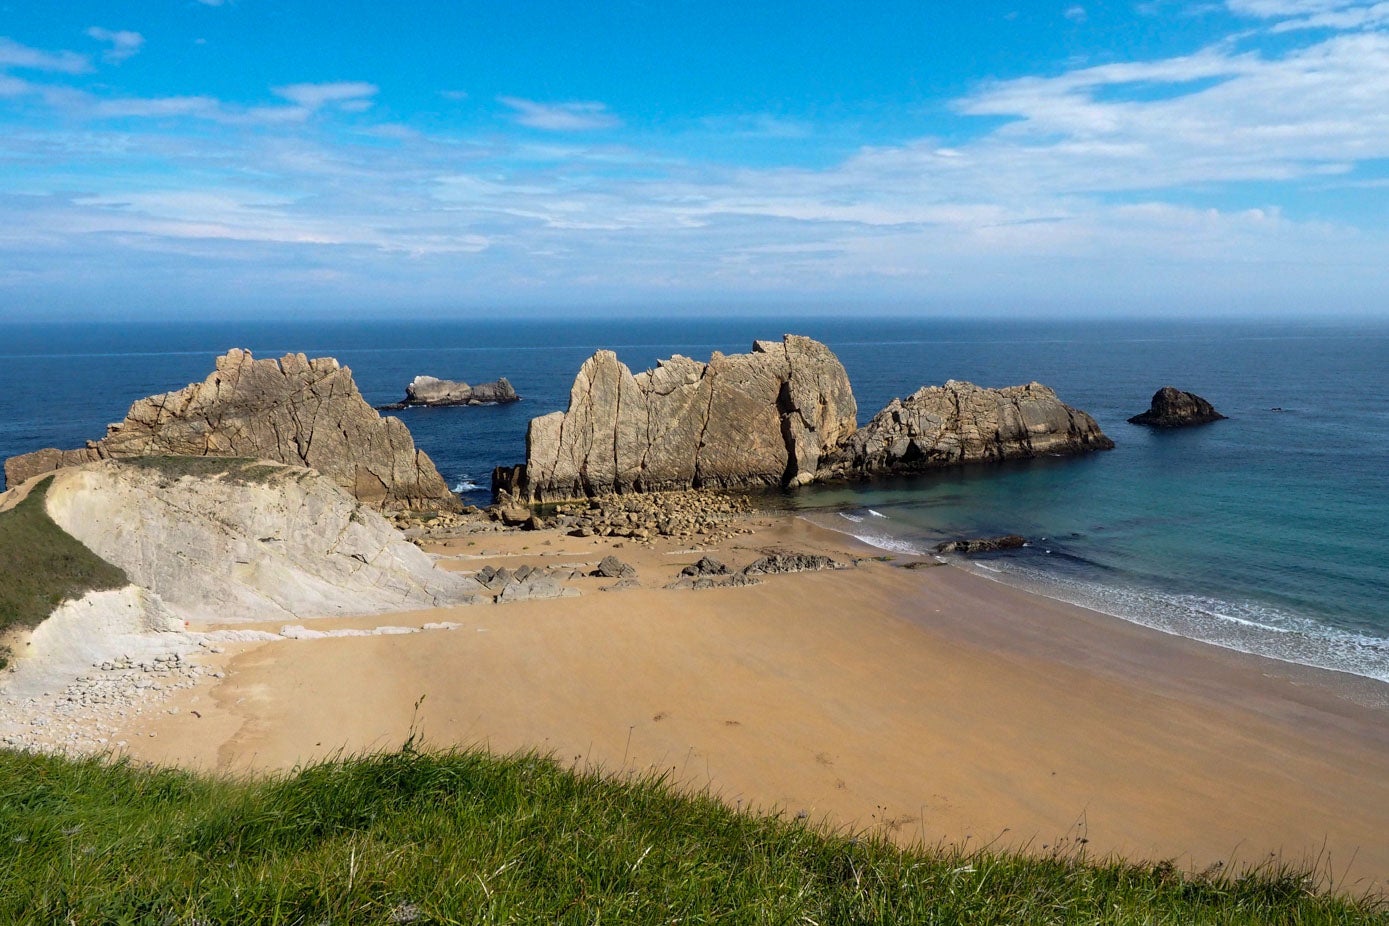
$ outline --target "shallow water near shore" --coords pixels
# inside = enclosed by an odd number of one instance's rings
[[[1092,413],[1119,447],[1081,459],[1050,459],[851,486],[813,488],[781,497],[787,505],[887,550],[926,550],[941,539],[1021,533],[1031,541],[1023,550],[973,559],[965,568],[1163,630],[1263,655],[1389,681],[1389,480],[1389,404],[1383,396],[1389,360],[1389,324],[1309,323],[1002,322],[743,318],[735,319],[489,323],[464,321],[29,326],[0,328],[0,457],[97,438],[136,399],[205,378],[216,355],[235,345],[267,358],[292,351],[335,356],[348,366],[373,405],[396,401],[417,373],[480,382],[506,375],[524,399],[515,405],[397,411],[454,489],[470,502],[486,503],[491,467],[522,460],[528,419],[566,406],[573,375],[595,348],[610,348],[638,371],[675,352],[704,359],[712,351],[746,351],[752,340],[794,331],[824,340],[845,363],[865,422],[891,398],[954,377],[993,387],[1037,380],[1055,388],[1065,402]],[[1231,420],[1185,431],[1160,433],[1125,423],[1167,383],[1205,395]]]

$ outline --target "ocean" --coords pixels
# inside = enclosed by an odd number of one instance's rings
[[[753,340],[794,332],[822,339],[840,356],[853,384],[862,424],[893,397],[954,378],[997,387],[1036,380],[1053,387],[1067,403],[1092,413],[1118,448],[1077,459],[1047,459],[850,486],[812,487],[778,495],[778,503],[888,551],[925,552],[942,539],[1020,533],[1029,546],[962,562],[961,568],[1165,631],[1231,648],[1389,681],[1389,322],[975,321],[781,316],[775,318],[488,320],[0,325],[0,458],[49,446],[76,447],[122,418],[132,400],[205,379],[216,355],[235,345],[267,358],[293,351],[333,356],[349,366],[368,402],[396,402],[417,373],[478,383],[506,376],[524,399],[516,405],[395,411],[465,501],[486,504],[492,466],[522,461],[529,418],[565,407],[577,367],[597,348],[611,348],[636,371],[676,352],[704,360],[712,351],[745,352]],[[1230,420],[1184,431],[1158,432],[1125,423],[1165,384],[1209,398]]]

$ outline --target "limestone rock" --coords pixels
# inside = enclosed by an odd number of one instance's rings
[[[813,480],[822,459],[855,429],[856,406],[846,373],[828,347],[808,338],[786,335],[781,342],[756,341],[751,353],[727,356],[716,352],[707,364],[678,355],[658,363],[657,368],[635,375],[610,351],[599,351],[583,364],[572,387],[568,410],[532,419],[527,438],[527,461],[523,471],[500,469],[493,488],[528,502],[587,498],[607,493],[646,492],[693,488],[799,484]]]
[[[278,360],[254,360],[249,352],[235,348],[216,360],[216,369],[204,382],[134,402],[123,421],[109,426],[105,437],[75,451],[47,449],[6,460],[6,484],[13,486],[45,471],[100,459],[116,459],[152,455],[250,457],[316,469],[364,503],[383,509],[430,508],[457,510],[461,507],[425,452],[417,450],[405,425],[395,418],[383,418],[360,396],[349,369],[330,358],[309,359],[303,354],[289,354]]]
[[[941,386],[923,387],[905,400],[896,399],[848,439],[822,470],[821,477],[851,478],[891,473],[909,473],[973,462],[995,462],[1048,455],[1072,455],[1115,446],[1088,414],[1063,404],[1052,390],[1038,382],[994,390],[952,380]]]
[[[841,568],[841,565],[829,557],[823,555],[785,552],[775,552],[762,557],[742,569],[741,574],[749,576],[785,574]]]
[[[181,618],[221,622],[371,613],[467,602],[479,586],[473,580],[436,569],[431,559],[403,538],[381,515],[362,505],[327,478],[306,469],[255,461],[200,458],[195,473],[188,470],[186,457],[102,461],[60,471],[48,491],[45,505],[52,520],[99,556],[124,570],[132,582],[156,596]]]
[[[413,406],[437,406],[505,404],[518,401],[519,397],[508,380],[504,377],[492,382],[471,386],[465,382],[440,379],[435,377],[422,375],[416,377],[406,388],[406,397],[403,401],[382,407],[384,409],[400,409]]]
[[[1149,410],[1128,419],[1130,423],[1162,428],[1184,427],[1209,423],[1227,418],[1216,411],[1209,401],[1193,393],[1180,391],[1170,386],[1164,386],[1157,391],[1152,398]]]

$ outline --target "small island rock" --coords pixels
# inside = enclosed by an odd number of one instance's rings
[[[1170,386],[1164,386],[1153,395],[1150,410],[1127,419],[1130,423],[1161,428],[1185,427],[1209,423],[1227,418],[1216,411],[1209,401],[1193,393],[1180,391]]]
[[[519,397],[505,376],[493,382],[471,386],[465,382],[440,379],[432,376],[420,375],[406,386],[406,397],[403,401],[380,407],[386,410],[395,410],[416,406],[437,406],[506,404],[519,401]]]

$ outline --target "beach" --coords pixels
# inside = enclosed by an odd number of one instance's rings
[[[447,570],[532,564],[588,570],[610,552],[637,568],[638,588],[602,591],[613,579],[568,580],[578,597],[303,622],[315,632],[404,628],[415,632],[225,643],[199,651],[197,683],[171,689],[155,707],[121,719],[110,740],[135,760],[229,773],[281,770],[342,753],[394,749],[412,735],[427,748],[484,748],[501,753],[538,749],[564,764],[622,774],[660,773],[686,789],[710,791],[734,806],[801,816],[836,827],[884,833],[904,843],[991,845],[1174,862],[1192,870],[1268,860],[1311,865],[1339,890],[1383,889],[1389,876],[1389,713],[1381,683],[1218,649],[1025,592],[946,565],[911,569],[848,537],[786,513],[747,514],[744,532],[710,547],[565,536],[554,531],[484,534],[425,545]],[[825,554],[854,568],[766,577],[759,586],[695,590],[662,587],[706,552],[737,568],[771,548]],[[278,634],[283,625],[235,625]]]

